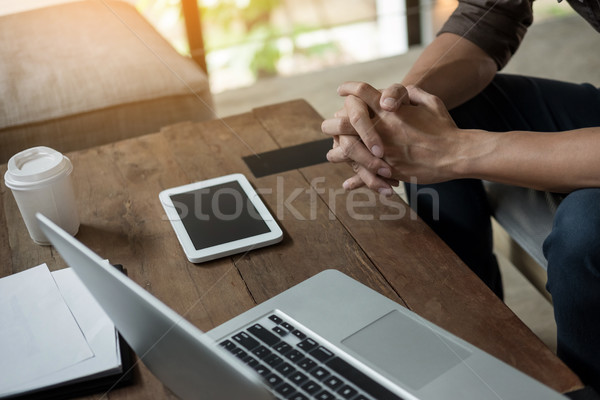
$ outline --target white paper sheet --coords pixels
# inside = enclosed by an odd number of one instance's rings
[[[94,356],[83,334],[66,304],[46,264],[43,264],[22,272],[0,279],[0,346],[2,358],[0,365],[0,396],[13,392],[15,388],[36,380]]]
[[[112,372],[121,370],[121,361],[117,333],[113,324],[71,268],[65,268],[51,273],[66,303],[84,334],[93,352],[94,356],[71,366],[30,382],[20,387],[16,387],[15,391],[21,393],[41,388],[47,388],[68,382],[72,383],[82,380],[105,375]]]

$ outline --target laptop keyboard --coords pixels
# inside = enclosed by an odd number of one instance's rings
[[[338,356],[326,345],[322,345],[319,340],[310,336],[306,330],[286,320],[280,315],[272,314],[261,319],[245,329],[220,342],[220,345],[251,367],[262,377],[277,399],[300,400],[314,399],[319,400],[343,399],[350,400],[385,399],[389,400],[402,399]]]

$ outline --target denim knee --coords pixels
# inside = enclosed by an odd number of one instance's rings
[[[565,283],[565,280],[593,278],[600,279],[600,189],[579,189],[568,195],[560,204],[555,215],[552,232],[544,242],[544,253],[548,261],[548,290],[552,293],[553,286]]]

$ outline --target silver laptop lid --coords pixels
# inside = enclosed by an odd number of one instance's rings
[[[233,399],[264,400],[272,398],[257,374],[244,365],[238,360],[215,346],[213,340],[204,335],[205,334],[123,274],[113,268],[100,257],[41,214],[36,214],[40,227],[48,239],[61,255],[68,265],[72,268],[113,322],[122,336],[152,373],[170,389],[182,399],[200,398],[213,399]]]

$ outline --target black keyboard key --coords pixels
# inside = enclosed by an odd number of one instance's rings
[[[317,383],[315,381],[309,380],[309,381],[302,385],[302,389],[311,395],[319,391],[322,387]]]
[[[295,394],[288,397],[288,400],[309,400],[308,397],[307,397],[301,393],[295,393]]]
[[[248,350],[251,350],[257,347],[260,343],[245,332],[241,332],[232,337],[234,340]]]
[[[306,338],[306,335],[300,331],[299,330],[295,330],[291,333],[295,336],[302,340]]]
[[[356,395],[358,393],[357,390],[347,385],[344,385],[344,386],[339,389],[338,389],[337,393],[341,395],[344,399],[350,399]]]
[[[259,324],[256,324],[248,328],[248,331],[253,335],[257,337],[265,343],[270,346],[277,344],[280,340],[277,336],[266,329]]]
[[[305,382],[308,378],[306,375],[301,372],[297,371],[287,377],[290,381],[299,386],[300,385]]]
[[[317,379],[321,381],[331,374],[328,371],[322,367],[317,367],[317,368],[312,371],[311,370],[311,375],[315,377]]]
[[[314,339],[307,338],[298,344],[297,347],[301,349],[306,352],[310,352],[318,346],[318,343],[313,340]]]
[[[376,399],[402,400],[402,398],[396,395],[357,369],[338,357],[335,357],[326,363],[326,365],[359,388],[363,390]]]
[[[323,392],[318,393],[318,394],[315,398],[315,399],[320,400],[330,400],[335,399],[335,396],[329,392],[325,390],[321,391]]]
[[[332,375],[325,379],[323,382],[325,385],[334,390],[341,386],[344,382],[339,378],[337,377]]]
[[[221,341],[220,346],[221,346],[227,350],[230,351],[231,351],[238,347],[230,340],[226,340],[222,342]]]
[[[270,368],[268,368],[262,364],[260,363],[257,364],[257,365],[253,367],[258,374],[264,377],[270,374],[271,372]]]
[[[318,365],[317,364],[315,361],[314,361],[308,358],[306,358],[296,364],[305,371],[309,371],[311,370]]]
[[[332,352],[325,348],[321,346],[320,346],[310,352],[309,354],[316,359],[321,362],[324,362],[331,358],[334,354]]]
[[[240,359],[244,360],[247,356],[248,358],[248,353],[244,351],[244,350],[240,348],[236,348],[236,349],[232,351],[232,355],[233,354]]]
[[[295,328],[290,324],[286,322],[282,322],[281,325],[282,327],[286,329],[290,332],[294,330]]]
[[[277,324],[281,324],[283,322],[281,318],[273,314],[274,315],[272,315],[268,317],[269,319]]]
[[[272,330],[279,335],[283,337],[284,336],[288,334],[288,331],[278,326],[277,326],[272,329]]]
[[[283,362],[283,363],[276,367],[276,369],[281,375],[286,376],[296,371],[296,367],[295,369],[293,366],[286,362]]]
[[[269,374],[265,379],[268,385],[272,387],[274,387],[282,383],[284,381],[278,375],[274,374]]]
[[[273,353],[269,350],[269,349],[262,345],[252,351],[252,353],[262,359],[266,358],[267,357]]]
[[[264,359],[264,362],[274,368],[283,362],[283,359],[280,357],[274,354],[272,354],[270,355]]]
[[[258,365],[259,361],[254,358],[250,356],[249,356],[244,360],[246,364],[253,368]]]
[[[292,350],[292,346],[287,343],[283,342],[281,342],[279,343],[272,348],[281,354],[285,354],[291,350]]]
[[[288,358],[288,359],[296,363],[297,363],[303,359],[304,357],[303,353],[297,350],[293,350],[284,355]]]
[[[286,397],[290,396],[296,393],[296,391],[293,386],[287,383],[283,383],[276,388],[277,393]]]
[[[353,400],[369,400],[366,396],[362,395],[360,395],[358,396]]]

